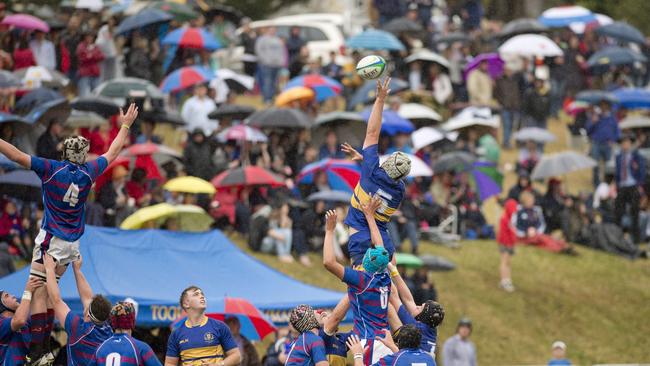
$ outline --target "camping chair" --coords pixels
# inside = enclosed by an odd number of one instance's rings
[[[448,216],[441,220],[438,226],[421,230],[420,234],[422,239],[431,241],[431,242],[444,245],[448,247],[455,248],[459,247],[459,242],[461,238],[458,234],[458,224],[459,226],[458,210],[456,206],[452,205],[448,205],[447,207],[449,214]]]

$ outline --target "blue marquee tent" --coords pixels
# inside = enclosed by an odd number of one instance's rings
[[[95,293],[105,295],[113,302],[130,297],[138,302],[138,312],[137,321],[139,326],[161,326],[169,324],[180,315],[179,298],[181,290],[190,285],[197,285],[203,289],[208,299],[208,313],[225,296],[245,298],[259,308],[276,324],[287,323],[289,311],[298,304],[305,303],[315,307],[332,308],[345,294],[308,285],[276,271],[243,252],[218,230],[205,233],[177,233],[159,230],[145,230],[127,231],[116,229],[87,226],[80,245],[84,263],[82,269]],[[69,268],[60,283],[63,299],[73,310],[81,313],[82,309],[71,268]],[[21,297],[28,274],[28,267],[0,279],[0,288]]]

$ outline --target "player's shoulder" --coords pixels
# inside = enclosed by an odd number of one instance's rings
[[[208,318],[206,325],[207,325],[211,328],[220,331],[229,331],[229,329],[227,325],[222,321],[216,319],[210,318]]]

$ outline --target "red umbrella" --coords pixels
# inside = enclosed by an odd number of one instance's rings
[[[248,186],[256,185],[283,186],[286,185],[281,177],[265,169],[254,166],[246,166],[227,170],[214,177],[210,182],[217,188]]]
[[[98,178],[95,183],[95,191],[98,193],[103,185],[112,179],[112,172],[119,164],[128,170],[131,168],[131,158],[124,156],[119,156],[116,160],[112,162]],[[135,158],[133,168],[141,168],[145,170],[147,180],[162,180],[162,177],[158,168],[153,160],[150,156],[139,156]]]

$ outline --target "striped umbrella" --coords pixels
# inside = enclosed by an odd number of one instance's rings
[[[160,88],[164,93],[176,92],[188,88],[197,84],[206,83],[214,77],[214,73],[208,68],[201,66],[186,66],[176,70],[170,74],[161,82]]]
[[[214,177],[211,182],[216,188],[239,187],[260,185],[280,187],[285,185],[283,179],[279,176],[265,169],[254,166],[249,166],[245,167],[240,167],[227,170]]]
[[[573,23],[588,23],[596,20],[595,16],[589,9],[579,6],[572,6],[561,6],[549,8],[542,13],[538,19],[542,24],[548,27],[554,27],[559,28],[568,26]]]
[[[163,38],[162,43],[164,45],[173,45],[179,47],[211,50],[215,50],[222,47],[219,41],[209,32],[202,28],[180,28],[169,33]]]
[[[346,41],[346,47],[353,49],[378,50],[394,50],[401,51],[406,49],[399,39],[389,32],[379,30],[371,29],[353,36]]]
[[[219,141],[224,142],[230,140],[239,141],[262,142],[267,142],[268,140],[267,136],[262,132],[256,128],[245,125],[236,125],[226,129],[220,133],[219,133],[217,137]]]
[[[289,80],[284,90],[300,86],[309,88],[315,91],[317,101],[321,102],[329,98],[334,97],[340,94],[343,88],[342,84],[331,78],[318,74],[309,74],[307,75],[299,76]]]
[[[320,172],[324,172],[327,176],[329,185],[331,189],[339,191],[352,192],[356,186],[360,178],[361,172],[359,165],[357,163],[347,160],[326,158],[317,162],[309,164],[302,169],[297,178],[297,182],[306,184],[310,184],[314,182],[314,176]]]

